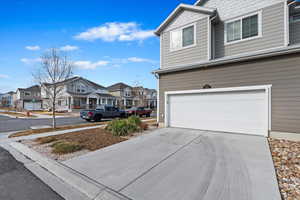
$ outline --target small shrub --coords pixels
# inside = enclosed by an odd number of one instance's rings
[[[52,152],[58,154],[66,154],[75,152],[83,149],[83,146],[79,144],[75,143],[62,141],[59,141],[55,143],[50,146],[54,149],[52,149]]]
[[[130,116],[128,119],[128,123],[133,124],[137,126],[140,126],[142,122],[140,118],[136,116],[132,115],[134,116]]]
[[[127,136],[129,133],[129,129],[127,120],[123,120],[117,119],[119,120],[114,120],[109,123],[106,128],[108,130],[115,136]]]
[[[106,125],[106,130],[110,131],[114,136],[127,136],[128,134],[143,130],[147,130],[148,129],[148,125],[147,124],[143,124],[139,117],[135,116],[132,116],[127,119],[120,119],[114,120],[108,123],[107,127]]]
[[[56,141],[56,138],[54,137],[44,137],[42,138],[38,138],[36,141],[40,144],[45,144],[50,143]]]

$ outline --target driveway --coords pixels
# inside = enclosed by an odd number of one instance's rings
[[[273,165],[267,141],[265,138],[257,136],[250,136],[234,134],[218,133],[203,131],[172,128],[159,129],[150,134],[111,146],[64,162],[63,163],[87,176],[95,181],[113,189],[134,200],[152,200],[156,199],[165,200],[227,200],[231,199],[248,200],[263,200],[268,199],[277,200],[281,199],[279,192]]]
[[[50,200],[48,199],[55,200],[64,200],[58,194],[54,192],[54,191],[35,176],[27,169],[23,165],[13,158],[13,156],[9,154],[5,149],[0,148],[0,199],[7,200]]]

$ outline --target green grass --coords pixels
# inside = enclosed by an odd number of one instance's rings
[[[79,144],[75,143],[62,141],[58,141],[51,145],[51,146],[53,149],[52,148],[52,152],[58,154],[66,154],[71,153],[82,150],[83,148],[83,146]]]

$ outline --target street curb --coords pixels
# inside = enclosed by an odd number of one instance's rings
[[[87,177],[68,167],[60,163],[50,159],[44,157],[40,154],[32,150],[28,147],[20,143],[16,142],[9,143],[9,145],[16,150],[25,156],[33,161],[37,164],[51,173],[55,176],[74,188],[91,199],[100,200],[131,200],[121,194],[120,194],[104,185],[101,184]]]
[[[73,171],[57,162],[51,160],[47,158],[42,157],[39,153],[35,152],[26,146],[20,143],[14,142],[9,144],[11,145],[10,146],[14,148],[23,154],[27,157],[34,161],[41,166],[49,171],[53,174],[58,177],[62,180],[75,188],[90,198],[93,199],[97,197],[99,193],[105,189],[105,187],[101,185],[97,185],[86,178],[81,176],[80,176]]]

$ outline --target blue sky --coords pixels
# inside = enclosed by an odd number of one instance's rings
[[[180,3],[194,4],[195,0],[130,0],[124,1],[84,0],[11,0],[1,2],[0,13],[1,20],[0,25],[0,93],[14,90],[19,87],[26,87],[34,84],[31,74],[39,67],[39,58],[48,48],[59,48],[69,56],[76,65],[75,74],[82,76],[105,86],[118,82],[124,82],[130,84],[138,81],[146,87],[156,88],[156,79],[150,72],[159,67],[159,39],[151,33],[170,13]]]

